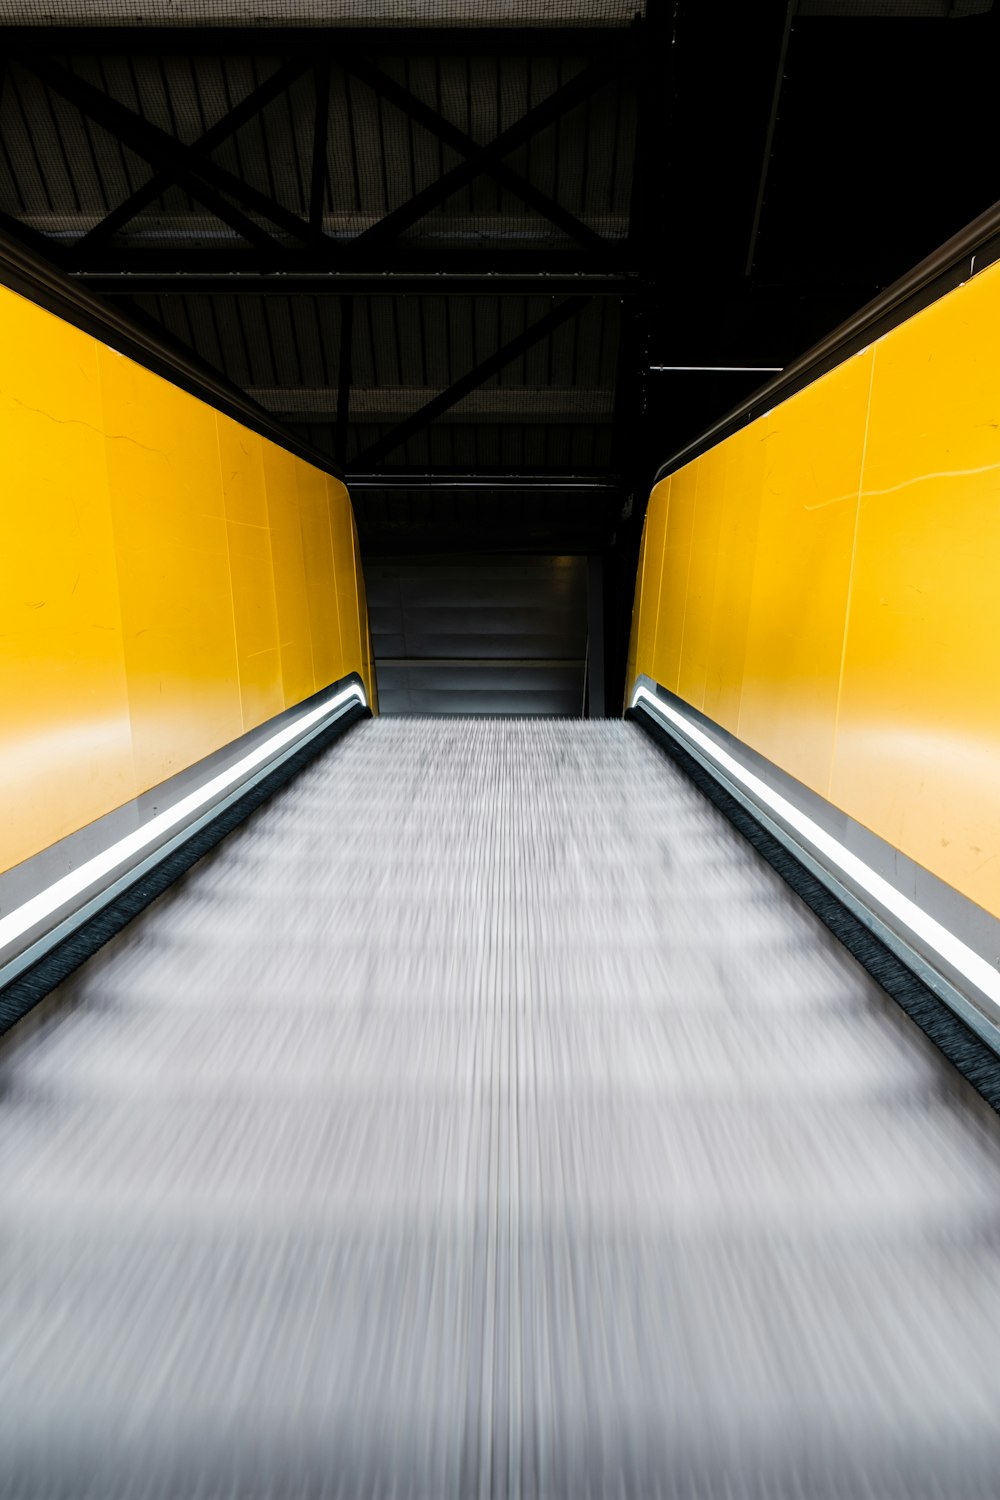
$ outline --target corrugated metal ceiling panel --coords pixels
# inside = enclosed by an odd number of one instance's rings
[[[85,232],[154,176],[151,165],[122,145],[118,135],[89,119],[27,69],[10,64],[0,106],[0,203],[39,231],[70,239]],[[346,241],[371,227],[465,159],[431,131],[335,64],[331,83],[323,233]],[[507,165],[610,242],[627,234],[635,124],[634,99],[626,81],[618,77],[504,157]],[[175,139],[191,145],[278,70],[282,60],[253,57],[108,55],[63,60],[74,74]],[[482,146],[583,70],[581,60],[553,58],[450,58],[380,58],[381,71]],[[307,215],[313,140],[314,80],[304,75],[210,153],[212,161],[296,215]],[[440,246],[498,245],[564,250],[572,241],[565,231],[483,172],[403,230],[406,242]],[[121,228],[112,245],[175,248],[186,244],[242,243],[239,233],[180,188],[171,186]],[[281,243],[295,242],[285,230],[243,206],[243,211]]]
[[[36,25],[135,26],[349,26],[353,27],[518,26],[626,26],[636,14],[645,15],[645,0],[0,0],[0,24]]]

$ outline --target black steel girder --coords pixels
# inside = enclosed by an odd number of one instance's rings
[[[612,260],[616,253],[614,245],[507,164],[504,158],[609,82],[636,59],[637,50],[600,57],[484,146],[477,142],[382,71],[366,55],[344,48],[338,39],[310,61],[294,56],[194,143],[183,143],[39,49],[9,44],[6,55],[146,159],[156,168],[150,181],[109,212],[68,250],[54,248],[54,259],[67,270],[102,269],[93,257],[103,244],[174,181],[225,222],[263,257],[262,270],[291,269],[288,259],[307,245],[311,269],[347,268],[353,260],[370,266],[372,251],[389,242],[464,185],[485,172],[566,233],[589,257]],[[333,57],[378,94],[465,157],[464,161],[346,244],[326,236],[322,228],[331,61]],[[316,79],[313,152],[308,221],[215,162],[210,154],[312,66]],[[295,248],[280,243],[245,212],[250,211],[293,238]],[[611,269],[601,262],[592,269]]]
[[[622,57],[634,51],[636,26],[533,27],[389,27],[163,26],[52,26],[4,26],[4,42],[12,47],[44,50],[60,55],[99,55],[213,56],[234,54],[275,57],[302,56],[313,62],[319,49],[346,50],[382,56],[434,57],[531,56]]]
[[[188,160],[194,170],[196,158],[207,156],[282,93],[307,70],[308,64],[303,58],[295,58],[282,66],[221,119],[188,147]],[[148,182],[134,192],[81,238],[74,247],[74,259],[91,253],[152,202],[176,180],[174,169],[166,168],[155,172]]]
[[[44,83],[156,167],[170,173],[171,178],[249,241],[271,255],[280,254],[281,248],[274,238],[221,195],[226,194],[305,243],[311,238],[308,224],[273,200],[217,164],[198,148],[186,145],[104,91],[92,85],[44,53],[10,47],[8,57],[37,75]]]
[[[103,296],[182,296],[186,295],[269,296],[433,296],[437,295],[518,296],[539,295],[626,298],[635,296],[642,289],[638,278],[627,274],[558,273],[543,269],[528,272],[456,269],[406,273],[374,270],[362,271],[275,272],[270,274],[238,270],[145,272],[141,270],[73,272],[72,280]]]
[[[359,241],[369,245],[383,240],[414,222],[474,177],[486,173],[588,249],[601,248],[604,238],[517,172],[506,165],[505,156],[616,75],[621,64],[595,63],[582,75],[564,85],[488,145],[482,146],[361,55],[344,52],[338,54],[344,66],[381,96],[466,158],[464,162],[359,236]]]
[[[356,456],[354,462],[359,469],[376,464],[387,454],[393,451],[434,420],[532,346],[581,311],[588,301],[587,297],[571,297],[562,302],[485,360],[481,362],[411,416],[394,426],[389,433]]]

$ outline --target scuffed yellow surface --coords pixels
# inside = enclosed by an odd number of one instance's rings
[[[653,491],[647,516],[641,588],[637,590],[628,690],[639,672],[652,677],[986,909],[1000,916],[1000,699],[995,686],[1000,617],[1000,266],[992,266],[663,481]]]
[[[4,543],[0,550],[0,870],[6,869],[156,784],[351,671],[360,672],[372,697],[368,631],[353,515],[344,485],[8,289],[0,288],[0,492]]]

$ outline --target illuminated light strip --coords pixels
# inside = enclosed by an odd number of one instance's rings
[[[717,744],[694,723],[640,684],[635,687],[630,705],[634,707],[643,699],[656,715],[671,723],[721,770],[795,831],[812,849],[941,956],[978,991],[1000,1005],[1000,974],[991,964],[874,870],[813,820]]]
[[[365,692],[359,684],[352,685],[284,727],[238,761],[199,788],[61,878],[0,919],[0,952],[76,897],[161,839],[164,835],[210,804],[281,750],[336,713],[352,700],[367,707]]]

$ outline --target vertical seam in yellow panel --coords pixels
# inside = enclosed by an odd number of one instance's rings
[[[371,698],[370,680],[372,675],[367,614],[363,622],[361,616],[361,587],[359,582],[360,546],[353,509],[353,504],[348,494],[348,502],[350,506],[352,523],[352,562],[354,581],[355,604],[358,620],[359,647],[361,654],[361,673],[367,696]]]
[[[125,631],[121,600],[121,587],[118,563],[118,536],[115,525],[115,512],[111,491],[111,475],[108,451],[108,429],[100,353],[95,351],[95,363],[103,438],[105,484],[108,498],[108,518],[111,535],[121,658],[132,765],[133,798],[139,794],[140,790],[135,751],[134,726],[128,668],[125,649]]]
[[[872,345],[868,396],[866,405],[865,424],[860,465],[855,517],[844,619],[841,654],[834,716],[830,763],[826,796],[831,799],[836,759],[842,693],[847,649],[861,507],[864,484],[877,342]]]
[[[278,608],[277,587],[273,556],[273,527],[271,521],[270,508],[264,463],[263,443],[266,439],[260,438],[258,451],[260,464],[260,474],[263,491],[265,513],[267,518],[267,530],[268,560],[271,580],[274,632],[281,701],[285,708],[289,706],[285,689],[282,655],[282,632]],[[227,519],[227,538],[228,536],[228,517]]]
[[[339,615],[339,589],[337,581],[337,566],[336,549],[332,521],[332,503],[328,484],[326,490],[326,514],[328,533],[330,538],[333,587],[333,614],[336,622],[339,645],[340,676],[344,676],[345,660],[345,651],[342,628]]]
[[[309,658],[309,672],[313,692],[317,691],[317,677],[312,635],[312,623],[309,602],[308,578],[305,551],[306,545],[302,522],[302,503],[298,483],[298,475],[295,462],[289,454],[289,470],[292,475],[295,491],[295,517],[301,550],[302,567],[301,571],[302,587],[304,592],[308,627],[306,636]],[[265,475],[265,496],[267,491]],[[281,633],[279,626],[279,639]]]
[[[696,525],[701,469],[699,464],[695,477],[695,489],[692,505],[692,520],[689,538],[689,550],[685,574],[684,595],[679,644],[677,686],[679,695],[684,659],[684,645],[689,597],[690,571]],[[697,458],[694,462],[698,464]]]
[[[233,626],[233,638],[241,723],[242,728],[245,732],[247,728],[244,707],[240,662],[240,645],[235,613],[235,606],[230,543],[230,520],[225,491],[219,432],[220,413],[215,412],[213,426],[216,442],[216,450],[218,465],[218,480],[226,544],[227,562],[227,571],[230,588],[230,607]]]
[[[652,666],[655,672],[658,659],[658,644],[659,622],[662,599],[662,587],[665,568],[665,551],[668,532],[670,511],[670,503],[672,487],[672,476],[667,477],[667,491],[665,503],[666,509],[663,531],[659,564],[657,596],[653,630]],[[650,676],[655,675],[651,671]]]

